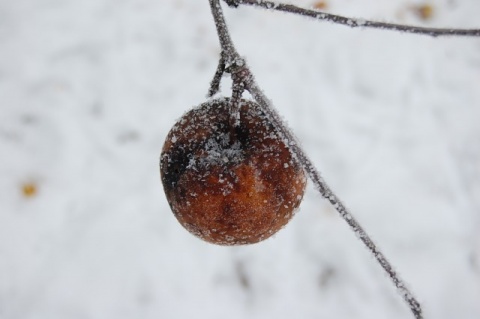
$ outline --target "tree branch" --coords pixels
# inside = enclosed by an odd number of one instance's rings
[[[230,37],[219,0],[209,0],[222,50],[220,61],[209,92],[214,92],[218,91],[219,80],[224,72],[232,73],[233,85],[233,99],[239,99],[244,89],[250,92],[255,101],[259,104],[267,117],[275,127],[280,138],[282,138],[289,147],[294,158],[300,163],[320,194],[326,198],[369,250],[388,275],[411,310],[416,319],[423,319],[421,306],[395,271],[390,263],[357,221],[323,179],[312,162],[300,146],[295,136],[282,120],[277,112],[257,84],[247,64],[240,56],[236,50]],[[261,3],[271,3],[259,0],[224,0],[231,5],[250,2]]]
[[[392,30],[401,32],[410,33],[435,37],[446,36],[459,36],[480,37],[480,29],[467,29],[445,28],[432,28],[380,22],[362,19],[345,17],[337,15],[321,12],[317,10],[306,9],[289,4],[280,3],[264,0],[224,0],[229,6],[236,7],[239,5],[249,5],[263,8],[273,10],[291,13],[312,18],[319,20],[323,20],[338,24],[344,25],[353,28],[361,27],[362,28],[371,28],[385,30]]]
[[[227,63],[232,62],[228,60],[234,58],[239,57],[239,56],[235,48],[228,31],[222,9],[219,0],[209,0],[216,27],[218,36],[220,43],[222,51],[222,56]]]

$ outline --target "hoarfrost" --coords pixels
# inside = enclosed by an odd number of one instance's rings
[[[231,146],[230,144],[229,146],[230,140],[229,134],[223,133],[218,136],[208,139],[205,145],[205,150],[208,155],[199,159],[200,165],[204,166],[208,166],[216,164],[218,165],[222,165],[229,162],[238,163],[243,159],[243,151],[241,145],[239,141],[234,142]]]

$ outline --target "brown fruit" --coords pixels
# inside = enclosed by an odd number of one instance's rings
[[[229,107],[230,99],[222,98],[205,103],[187,113],[176,123],[167,136],[160,159],[161,178],[168,202],[176,218],[188,231],[206,241],[222,245],[235,245],[256,243],[269,237],[286,225],[301,202],[305,188],[306,180],[303,170],[293,159],[284,141],[277,137],[273,125],[268,121],[256,102],[242,100],[240,104],[240,121],[238,126],[232,127]]]

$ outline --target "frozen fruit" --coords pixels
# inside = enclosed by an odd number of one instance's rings
[[[161,178],[169,205],[177,219],[188,231],[206,241],[222,245],[234,245],[255,243],[268,238],[288,223],[301,201],[305,190],[306,180],[302,167],[294,159],[284,141],[278,137],[273,125],[267,119],[257,103],[241,99],[239,110],[240,119],[236,126],[231,123],[230,99],[223,98],[204,103],[188,112],[174,125],[167,137],[161,154],[160,163]]]

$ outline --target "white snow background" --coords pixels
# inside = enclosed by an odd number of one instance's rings
[[[335,211],[309,186],[300,210],[287,227],[269,240],[252,246],[221,247],[202,242],[182,228],[169,209],[159,178],[159,154],[170,126],[188,109],[203,102],[219,57],[219,45],[207,0],[1,0],[0,5],[0,319],[175,318],[414,318],[380,267]],[[422,303],[426,318],[480,319],[480,38],[434,38],[383,31],[353,29],[290,15],[246,7],[224,9],[234,42],[250,64],[257,81],[289,124],[329,184],[374,239]],[[431,0],[435,13],[430,21],[421,21],[409,8],[420,1],[394,0],[329,0],[329,12],[364,18],[440,27],[480,27],[480,0]],[[32,182],[38,188],[35,196],[25,197],[21,186]],[[230,80],[223,81],[222,94],[229,94]],[[314,1],[294,1],[309,6]]]

